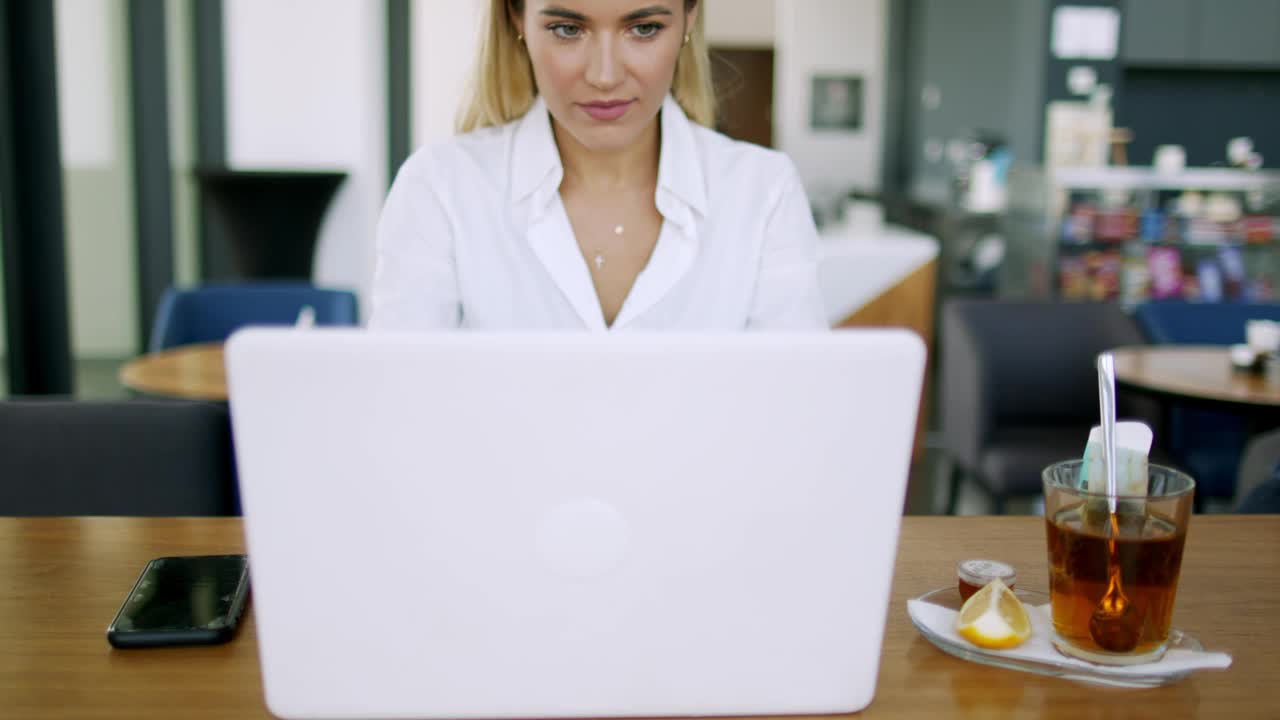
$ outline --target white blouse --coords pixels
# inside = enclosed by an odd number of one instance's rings
[[[370,328],[423,331],[458,327],[491,330],[667,330],[818,329],[827,327],[818,284],[817,237],[809,205],[793,164],[783,154],[730,139],[691,122],[670,96],[661,110],[661,144],[656,206],[664,219],[657,243],[610,329],[606,324],[587,264],[580,250],[558,191],[564,173],[545,104],[540,98],[525,117],[508,125],[480,130],[416,152],[402,167],[390,191],[379,223]]]

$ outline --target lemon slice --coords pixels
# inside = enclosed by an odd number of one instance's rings
[[[991,649],[1008,649],[1023,643],[1031,635],[1031,623],[1026,608],[1013,592],[1000,579],[995,579],[980,589],[965,602],[957,618],[956,629],[961,636],[979,647]]]

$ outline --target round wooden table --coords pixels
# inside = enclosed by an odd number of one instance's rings
[[[1280,384],[1268,380],[1267,376],[1238,370],[1231,364],[1228,348],[1221,346],[1192,346],[1163,345],[1124,347],[1113,350],[1117,385],[1152,394],[1200,403],[1231,406],[1235,410],[1270,413],[1280,411]]]
[[[159,352],[146,354],[123,365],[119,373],[119,380],[125,387],[144,394],[198,400],[227,401],[227,391],[223,347],[221,342],[180,346]]]

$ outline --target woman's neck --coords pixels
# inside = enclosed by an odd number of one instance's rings
[[[660,124],[656,117],[634,144],[620,150],[608,152],[594,151],[584,146],[553,122],[553,130],[564,169],[564,185],[596,192],[611,192],[656,186],[660,151]]]

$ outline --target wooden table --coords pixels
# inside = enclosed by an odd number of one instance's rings
[[[1138,391],[1169,398],[1222,406],[1247,412],[1274,412],[1280,409],[1280,385],[1270,382],[1265,375],[1237,371],[1231,364],[1228,349],[1221,346],[1190,346],[1163,345],[1157,346],[1126,347],[1113,350],[1117,384]]]
[[[912,628],[905,609],[906,599],[954,581],[954,562],[967,557],[995,556],[1017,565],[1020,587],[1047,588],[1043,519],[1031,517],[909,517],[904,520],[876,698],[863,716],[893,718],[1187,718],[1195,717],[1274,718],[1280,715],[1280,687],[1274,675],[1280,667],[1280,516],[1195,516],[1189,536],[1174,621],[1211,648],[1232,651],[1236,663],[1226,672],[1202,672],[1171,686],[1145,690],[1104,689],[968,663],[938,651]],[[106,644],[105,628],[147,560],[162,555],[237,552],[244,550],[240,519],[1,518],[0,533],[0,716],[20,718],[270,718],[263,704],[252,602],[237,639],[223,646],[117,651]]]
[[[226,401],[227,397],[223,344],[216,342],[187,345],[144,355],[128,362],[120,369],[119,380],[126,388],[145,394],[199,400]]]

